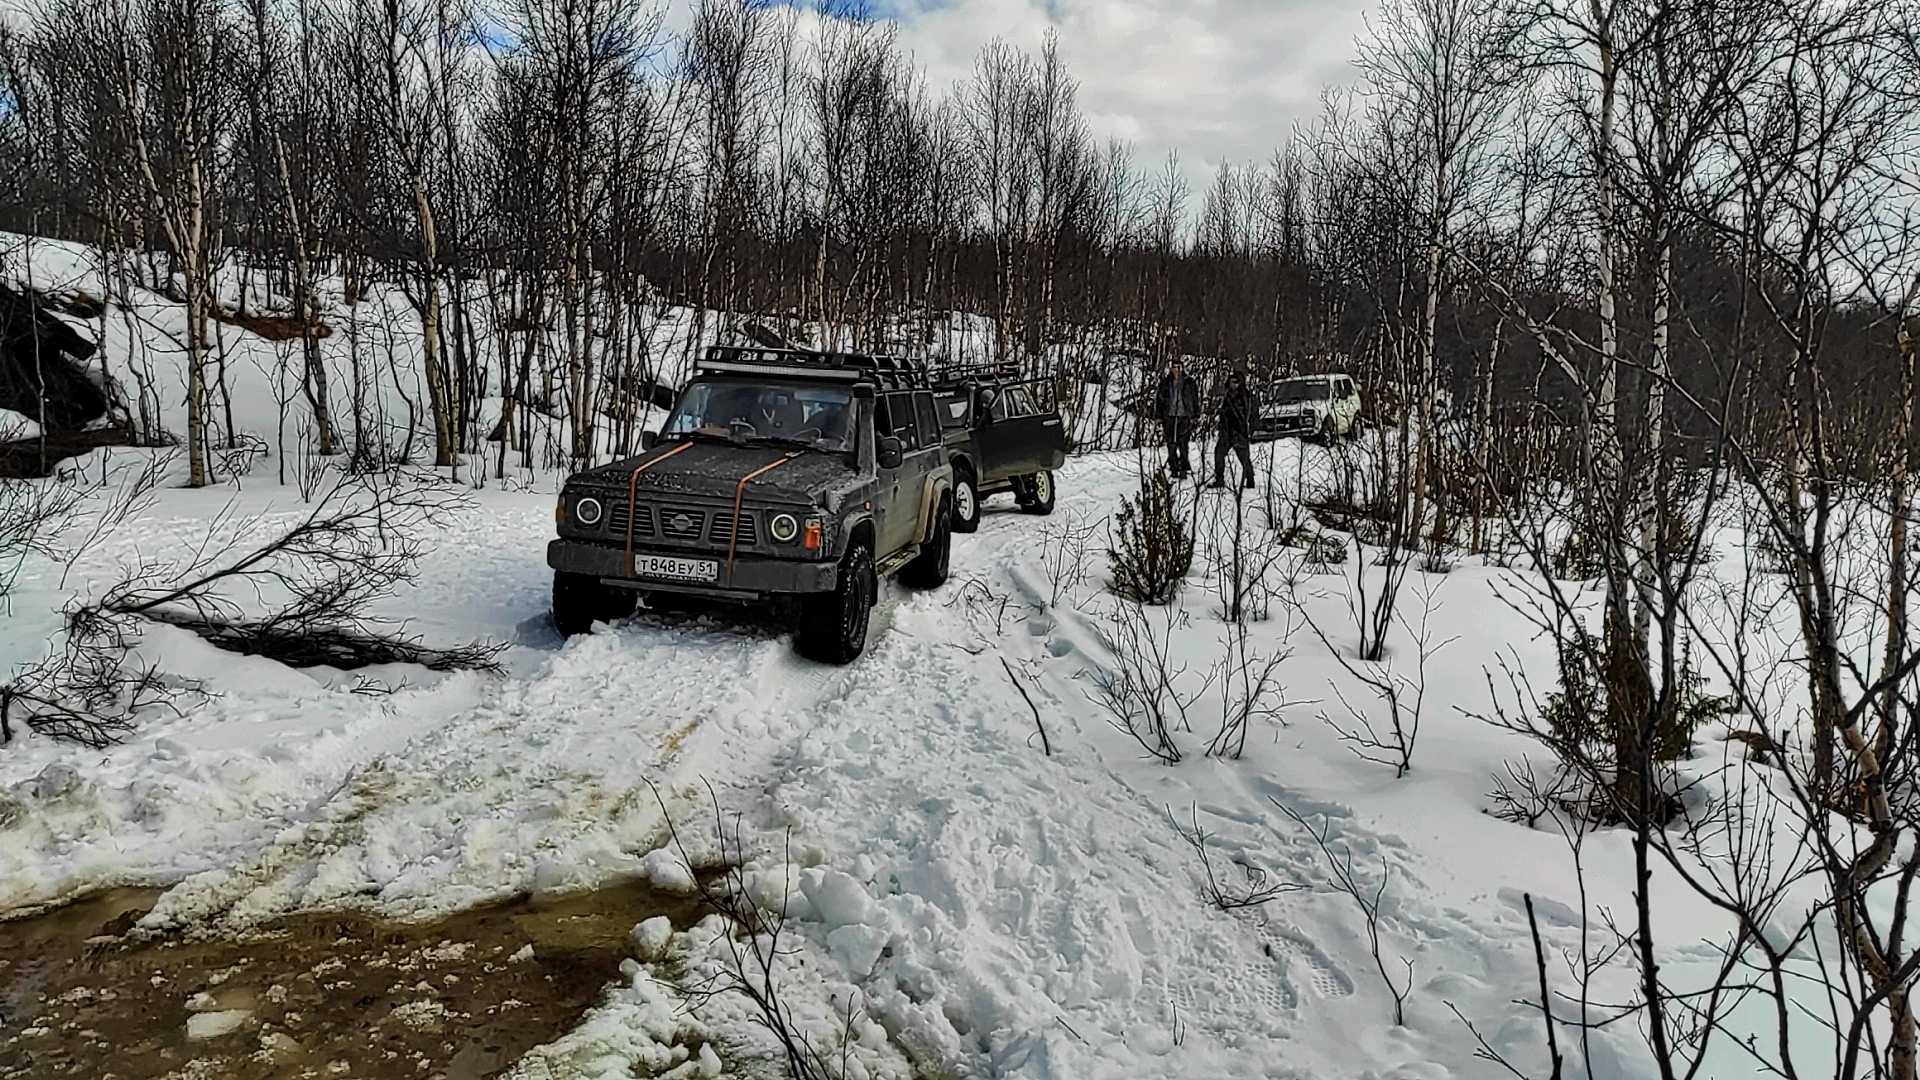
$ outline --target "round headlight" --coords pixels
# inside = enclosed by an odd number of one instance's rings
[[[798,524],[795,518],[789,514],[782,513],[773,517],[769,523],[769,532],[775,540],[782,543],[790,543],[798,536]]]
[[[598,524],[601,520],[603,515],[603,508],[600,502],[596,499],[589,497],[578,500],[575,504],[575,517],[580,524],[591,526]]]

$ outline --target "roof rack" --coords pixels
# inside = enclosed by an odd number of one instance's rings
[[[765,374],[802,374],[845,381],[874,381],[888,388],[916,388],[928,385],[929,379],[926,364],[912,358],[752,346],[712,346],[707,349],[697,368],[702,371]]]
[[[1010,361],[944,365],[932,371],[931,376],[936,385],[948,385],[973,380],[998,379],[1020,379],[1024,377],[1017,362]]]

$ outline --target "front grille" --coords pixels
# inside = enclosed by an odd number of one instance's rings
[[[614,535],[624,537],[628,532],[630,513],[630,507],[626,502],[615,501],[608,512],[608,528]],[[632,521],[632,530],[634,536],[651,536],[655,533],[652,508],[643,504],[637,507],[637,516]]]
[[[757,536],[755,521],[751,514],[743,512],[736,516],[729,514],[715,514],[708,539],[718,544],[729,544],[737,542],[740,546],[754,545]],[[730,527],[730,519],[737,523]]]
[[[703,511],[670,507],[659,509],[656,519],[660,535],[670,539],[682,541],[697,541],[702,537],[706,516]]]

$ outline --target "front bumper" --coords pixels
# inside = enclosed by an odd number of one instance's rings
[[[1323,414],[1299,414],[1262,417],[1255,426],[1253,434],[1257,438],[1275,438],[1300,435],[1311,435],[1321,431],[1324,420]]]
[[[836,565],[828,561],[815,562],[740,555],[734,561],[730,576],[725,552],[713,553],[635,545],[634,553],[665,555],[677,558],[713,558],[720,564],[718,580],[710,584],[629,575],[625,547],[557,538],[548,544],[548,566],[559,571],[592,576],[645,589],[654,588],[677,593],[739,599],[776,594],[820,593],[833,591],[837,583]]]

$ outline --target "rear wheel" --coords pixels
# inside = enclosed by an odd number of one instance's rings
[[[796,644],[799,652],[810,659],[829,664],[842,665],[852,662],[863,651],[876,589],[872,553],[865,544],[855,544],[843,559],[839,568],[837,586],[832,592],[807,595],[802,600]]]
[[[952,510],[951,496],[943,496],[929,537],[922,546],[921,553],[902,569],[898,579],[904,584],[915,589],[934,589],[946,584],[949,574],[954,516]]]
[[[1055,505],[1055,484],[1052,472],[1044,470],[1022,478],[1019,493],[1020,508],[1023,512],[1041,516],[1051,515]]]
[[[972,533],[978,530],[981,516],[980,498],[975,475],[969,465],[955,464],[954,477],[952,529],[956,533]]]
[[[554,577],[551,612],[554,625],[563,636],[569,637],[587,633],[595,621],[610,621],[632,615],[638,595],[631,590],[615,588],[605,585],[595,576],[556,571]]]

